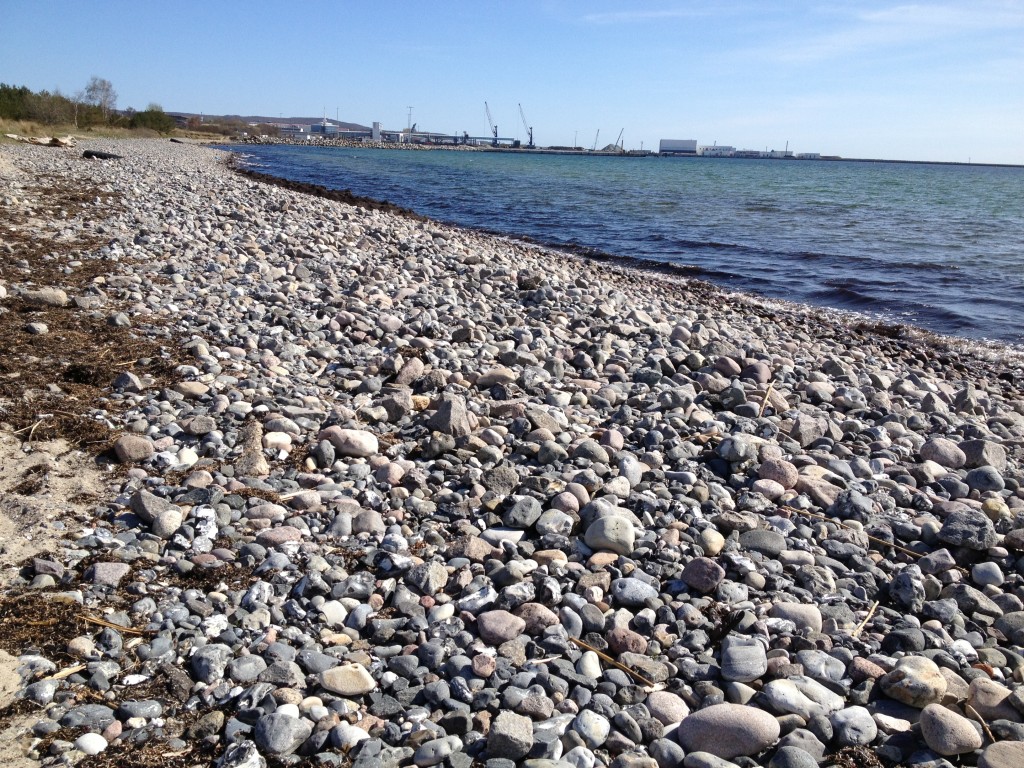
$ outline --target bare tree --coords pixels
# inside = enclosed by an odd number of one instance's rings
[[[116,106],[117,96],[110,81],[96,76],[92,76],[89,81],[84,90],[85,101],[100,108],[103,114],[105,119],[109,120],[110,112],[114,110]]]

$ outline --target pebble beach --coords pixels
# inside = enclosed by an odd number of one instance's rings
[[[157,139],[81,142],[78,148],[0,145],[0,197],[13,237],[1,243],[0,315],[20,318],[11,335],[30,334],[41,358],[60,318],[88,318],[151,345],[143,360],[128,347],[97,374],[103,395],[84,405],[86,417],[111,433],[99,459],[101,491],[83,513],[53,520],[49,548],[12,565],[3,599],[34,607],[20,618],[56,617],[14,651],[21,752],[41,765],[122,765],[142,754],[155,766],[424,768],[728,768],[1021,767],[1024,757],[1024,366],[1018,350],[948,339],[830,311],[757,299],[679,277],[580,257],[410,216],[296,192],[236,174],[223,151]],[[41,180],[90,191],[68,217],[43,217]],[[67,243],[87,234],[91,247],[47,253],[47,281],[20,251],[26,238]],[[15,429],[0,398],[0,426],[30,455],[34,426]],[[115,153],[118,159],[83,160],[82,148]]]

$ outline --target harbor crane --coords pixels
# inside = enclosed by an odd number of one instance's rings
[[[622,145],[622,139],[624,131],[624,128],[623,128],[617,138],[615,144],[616,147],[620,147],[621,150],[624,151],[624,145]]]
[[[595,140],[592,149],[592,151],[596,151],[600,132],[600,129],[598,128],[595,136]]]
[[[520,102],[519,106],[519,110],[524,129],[526,129],[528,137],[528,141],[527,148],[532,149],[534,148],[533,135],[533,128],[528,126],[522,107]]]
[[[488,103],[485,100],[485,109],[492,136],[492,146],[498,146],[498,126],[494,124]]]

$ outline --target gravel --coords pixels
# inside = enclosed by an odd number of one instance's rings
[[[61,221],[62,228],[101,230],[105,244],[74,258],[104,264],[106,275],[80,286],[36,286],[30,273],[4,272],[0,308],[21,300],[56,311],[89,313],[163,345],[174,379],[161,386],[109,364],[107,400],[91,413],[120,431],[106,459],[123,465],[89,521],[69,520],[63,546],[24,565],[13,586],[37,592],[42,605],[64,598],[105,623],[81,623],[65,638],[19,649],[22,695],[39,707],[28,753],[48,765],[74,764],[83,753],[111,755],[152,743],[168,754],[190,748],[223,766],[293,765],[409,766],[845,766],[871,752],[892,764],[941,767],[943,755],[977,766],[1015,765],[1024,739],[1024,533],[1022,370],[1014,349],[978,348],[841,315],[729,294],[695,281],[578,258],[475,232],[281,189],[233,174],[213,149],[154,140],[113,142],[84,142],[123,157],[100,165],[59,149],[1,146],[0,154],[23,175],[4,175],[0,197],[32,205],[31,178],[49,174],[119,193],[125,205]]]

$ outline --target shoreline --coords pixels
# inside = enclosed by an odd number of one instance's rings
[[[235,172],[219,151],[167,141],[87,141],[82,145],[123,155],[118,161],[86,161],[70,150],[0,146],[1,224],[19,237],[2,255],[0,306],[14,334],[37,333],[33,351],[12,354],[7,373],[44,358],[68,323],[87,318],[126,330],[92,372],[99,390],[71,398],[65,380],[49,389],[87,419],[109,421],[113,435],[88,506],[60,520],[69,538],[13,565],[0,598],[0,636],[9,633],[22,695],[0,725],[28,727],[27,752],[48,766],[139,758],[154,766],[292,764],[302,758],[366,768],[383,765],[590,766],[749,765],[800,759],[839,766],[874,758],[905,764],[957,753],[968,763],[1024,760],[1024,741],[1016,740],[1024,687],[1024,371],[1016,351],[867,323],[852,315],[743,295],[642,265],[611,263],[379,208],[359,198],[330,199]],[[2,514],[62,489],[30,427],[17,436],[45,468],[1,480]],[[29,602],[47,637],[16,636],[20,600]],[[45,272],[19,266],[34,238]],[[64,299],[40,309],[44,288],[67,290]],[[78,208],[46,201],[84,189]]]
[[[978,339],[939,333],[922,327],[848,309],[806,303],[729,288],[700,277],[702,268],[615,254],[586,246],[567,246],[541,241],[525,235],[516,235],[481,227],[471,227],[453,222],[432,219],[413,210],[396,205],[389,201],[355,195],[348,189],[337,190],[323,185],[294,181],[248,168],[234,150],[222,150],[231,153],[228,167],[246,177],[293,191],[379,210],[383,210],[417,220],[431,221],[442,225],[487,235],[511,242],[532,246],[551,253],[576,257],[595,263],[606,264],[651,275],[658,275],[685,281],[689,285],[705,286],[710,290],[760,304],[767,308],[783,308],[798,312],[817,312],[825,314],[837,322],[855,325],[863,329],[871,328],[875,333],[888,338],[904,338],[922,343],[936,344],[959,350],[977,346],[992,354],[1024,362],[1024,345],[995,339]]]

